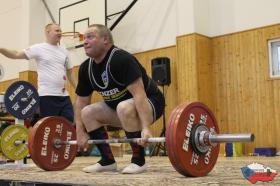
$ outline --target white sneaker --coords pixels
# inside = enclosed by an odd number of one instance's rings
[[[99,163],[93,164],[95,165],[88,166],[82,169],[82,171],[87,172],[85,173],[100,172],[113,171],[117,171],[117,166],[116,161],[115,163],[105,166],[103,166]]]
[[[137,165],[137,164],[132,163],[130,164],[125,168],[123,169],[122,173],[125,174],[134,174],[141,173],[145,171],[146,171],[147,167],[146,168],[146,164],[145,164],[142,166]]]

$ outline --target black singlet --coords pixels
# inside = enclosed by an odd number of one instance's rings
[[[82,97],[91,95],[93,91],[99,92],[102,96],[106,104],[111,108],[115,109],[119,102],[128,99],[132,98],[132,96],[129,92],[126,87],[134,81],[140,77],[142,77],[146,94],[147,94],[147,97],[154,95],[161,94],[161,93],[156,84],[146,73],[145,69],[143,67],[134,56],[123,50],[113,46],[107,53],[105,57],[101,63],[96,64],[92,58],[89,58],[82,63],[79,69],[79,73],[78,77],[79,79],[78,84],[76,90],[76,94]]]

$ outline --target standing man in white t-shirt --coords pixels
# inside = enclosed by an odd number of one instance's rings
[[[74,76],[72,70],[73,66],[69,60],[69,55],[68,51],[64,48],[58,45],[61,38],[61,29],[59,25],[54,23],[52,23],[45,26],[45,30],[46,42],[32,45],[28,48],[21,51],[12,50],[3,48],[0,48],[0,53],[9,58],[14,59],[35,59],[37,64],[38,84],[38,91],[40,98],[40,117],[55,116],[62,116],[69,120],[69,121],[73,122],[74,118],[74,113],[73,106],[70,99],[69,94],[66,89],[66,81],[67,77],[74,90],[76,88],[76,84]]]

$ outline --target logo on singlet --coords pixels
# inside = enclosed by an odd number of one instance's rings
[[[119,99],[124,96],[125,96],[128,91],[127,89],[124,89],[120,91],[118,88],[116,88],[109,90],[105,91],[101,91],[99,92],[102,96],[105,101],[109,101],[109,100],[111,101]]]
[[[104,71],[101,75],[102,80],[104,85],[107,86],[108,84],[108,78],[107,71]]]

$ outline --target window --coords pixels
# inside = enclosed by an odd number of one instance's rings
[[[269,56],[270,72],[270,77],[273,78],[280,78],[280,39],[273,39],[268,41]]]

